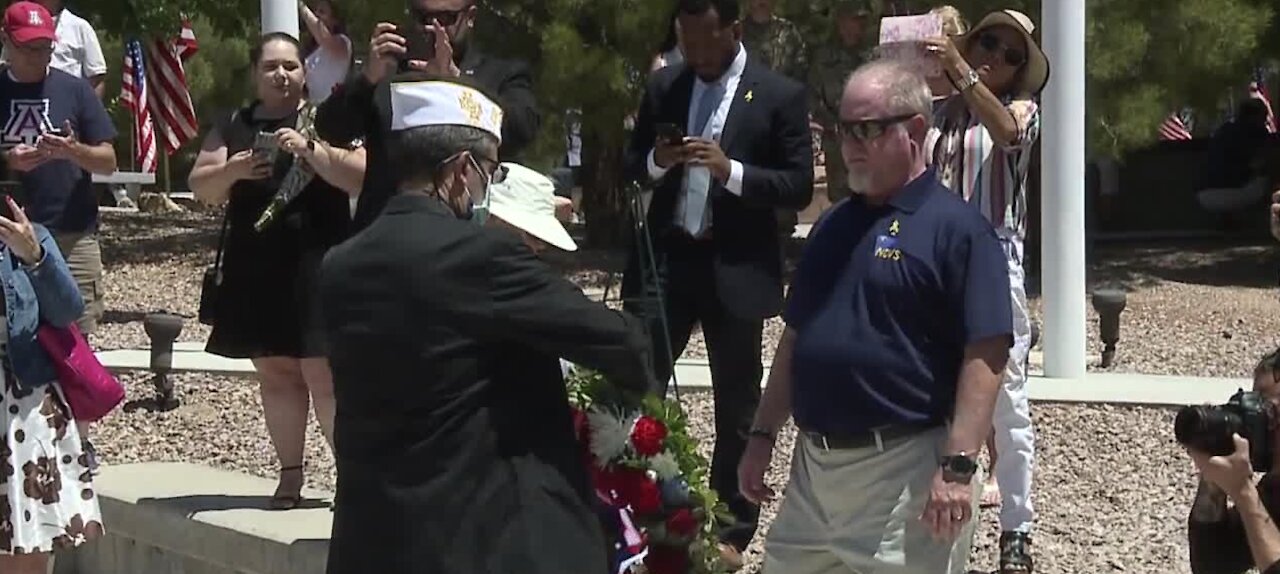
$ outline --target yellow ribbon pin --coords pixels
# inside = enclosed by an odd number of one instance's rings
[[[899,221],[895,219],[892,222],[889,228],[889,233],[892,235],[897,235],[899,231],[900,225]]]
[[[744,98],[747,102],[751,102],[753,99],[753,91],[751,90],[747,90],[749,91],[745,94]]]

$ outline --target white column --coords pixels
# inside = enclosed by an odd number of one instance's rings
[[[1042,292],[1044,315],[1044,375],[1053,378],[1080,378],[1086,373],[1086,319],[1085,198],[1085,168],[1086,0],[1053,0],[1042,3],[1044,48],[1051,63],[1051,77],[1043,97],[1042,133]]]
[[[262,33],[283,32],[290,34],[296,38],[300,37],[298,6],[297,0],[261,0],[261,15]]]

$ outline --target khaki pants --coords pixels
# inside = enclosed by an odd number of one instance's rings
[[[782,506],[767,535],[763,574],[963,574],[977,520],[969,520],[954,543],[936,542],[921,519],[947,431],[941,428],[884,443],[883,453],[874,447],[829,451],[818,448],[803,436],[797,437],[790,479]],[[975,516],[981,476],[975,476],[971,483]]]
[[[66,233],[60,232],[54,234],[54,238],[66,262],[84,300],[85,312],[77,321],[79,329],[86,335],[92,333],[103,316],[105,310],[102,295],[101,284],[103,269],[100,245],[95,233]]]

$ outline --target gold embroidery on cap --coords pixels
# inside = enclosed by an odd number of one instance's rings
[[[482,114],[482,109],[480,104],[469,91],[462,91],[459,97],[459,107],[463,110],[474,125],[479,125]]]

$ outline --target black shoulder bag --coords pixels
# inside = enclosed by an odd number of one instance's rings
[[[222,282],[222,261],[229,224],[229,200],[228,205],[224,205],[222,221],[217,246],[214,265],[205,270],[202,280],[201,291],[198,312],[198,321],[202,324],[212,326],[214,322],[219,289]],[[231,124],[238,120],[240,111],[235,111],[230,118]]]
[[[219,290],[222,280],[222,258],[229,224],[227,212],[224,207],[221,229],[218,241],[214,265],[206,269],[203,276],[198,314],[198,319],[201,324],[213,326]]]

